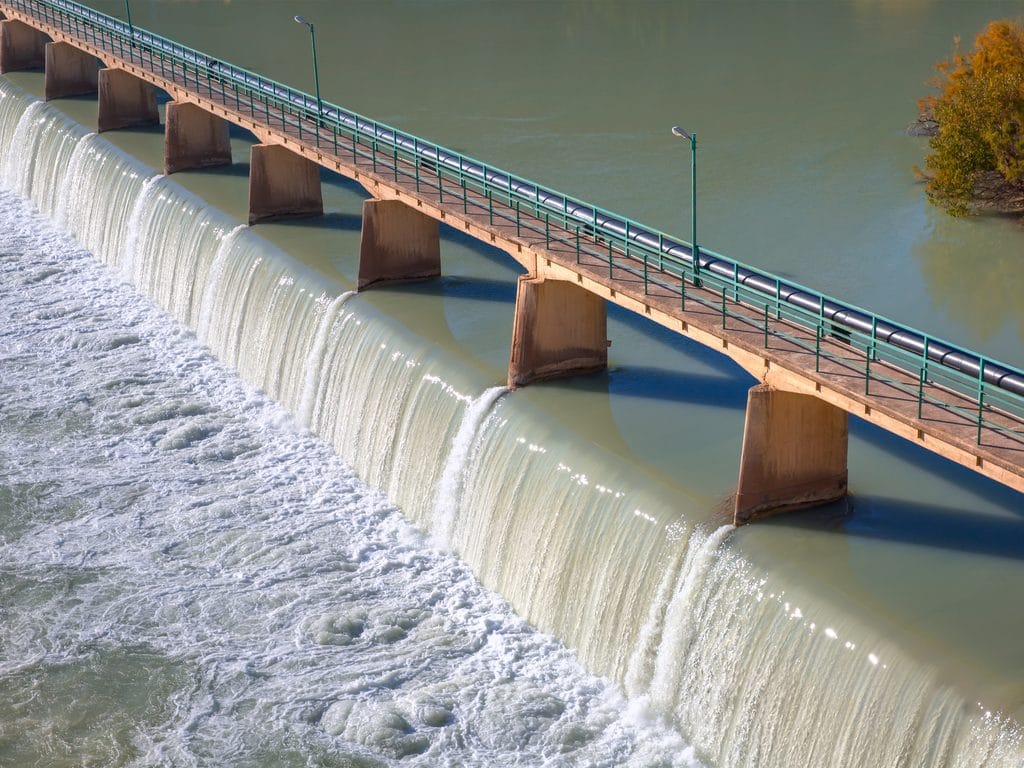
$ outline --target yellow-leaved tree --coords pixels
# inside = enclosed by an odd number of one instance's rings
[[[930,140],[931,151],[925,162],[928,170],[927,197],[954,215],[963,215],[977,210],[1024,211],[1024,24],[1003,20],[990,22],[978,36],[973,50],[964,55],[955,44],[952,58],[937,65],[939,94],[922,100],[921,108],[937,123],[937,130]]]

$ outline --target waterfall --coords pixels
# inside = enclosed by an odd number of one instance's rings
[[[572,647],[590,668],[619,682],[653,714],[675,723],[704,757],[721,766],[1020,766],[1019,726],[969,703],[931,668],[875,630],[845,616],[826,599],[745,558],[731,527],[707,523],[715,516],[662,480],[577,436],[505,389],[332,280],[262,239],[257,234],[56,112],[0,79],[0,178],[68,227],[81,243],[190,329],[250,384],[265,390],[348,461],[364,479],[396,501],[414,522],[469,563],[484,584],[505,596],[523,616]]]
[[[298,416],[300,423],[308,427],[311,423],[313,410],[318,397],[321,377],[328,339],[339,311],[345,302],[356,295],[354,291],[347,291],[332,299],[323,310],[315,338],[305,365],[305,376],[303,385],[302,396],[298,410]]]
[[[465,410],[462,420],[453,440],[438,486],[437,495],[431,528],[434,543],[438,546],[451,546],[451,530],[455,519],[464,479],[465,465],[475,438],[480,427],[498,398],[510,390],[506,387],[491,387],[471,402]]]
[[[449,445],[471,395],[461,373],[445,357],[425,348],[419,339],[394,327],[388,319],[361,302],[353,299],[340,308],[328,333],[317,394],[309,411],[311,429],[329,441],[353,464],[362,477],[397,501],[414,521],[427,528],[434,501],[428,489],[434,488],[444,466],[444,452],[438,448]]]
[[[132,157],[114,148],[94,132],[84,136],[77,142],[66,166],[55,170],[54,178],[60,185],[55,218],[77,237],[80,243],[107,265],[115,269],[119,267],[124,246],[128,239],[128,227],[135,202],[150,171]],[[38,206],[41,189],[30,197]]]
[[[207,273],[206,286],[200,308],[200,313],[196,327],[197,336],[204,341],[209,341],[214,312],[214,297],[218,295],[229,256],[233,251],[236,240],[249,230],[245,225],[239,225],[221,238]]]
[[[45,103],[37,101],[29,104],[20,115],[12,130],[4,131],[11,134],[10,143],[6,148],[6,155],[4,171],[0,178],[6,186],[26,197],[31,197],[35,160],[39,147],[45,133],[41,126],[45,125],[47,112]]]
[[[13,135],[22,116],[26,109],[26,100],[23,93],[8,83],[2,83],[0,87],[0,182],[9,187],[13,186],[6,179],[6,169],[10,163],[9,156],[14,146],[24,146],[20,143],[16,145],[13,141]]]

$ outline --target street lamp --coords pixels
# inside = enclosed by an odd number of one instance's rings
[[[124,0],[127,22],[129,28],[130,36],[130,47],[134,49],[134,29],[132,21],[131,12],[130,7],[129,0]]]
[[[696,171],[696,155],[697,141],[696,134],[688,131],[678,126],[673,126],[671,130],[672,134],[689,141],[691,152],[691,213],[692,235],[691,239],[692,249],[692,263],[694,276],[693,280],[694,286],[701,286],[700,272],[699,247],[697,241],[697,214],[696,191],[697,180]]]
[[[317,60],[315,37],[314,24],[301,15],[296,15],[294,18],[295,22],[307,26],[311,35],[311,39],[313,66],[315,89],[318,109],[318,123],[322,122],[323,116],[322,101],[320,95]]]

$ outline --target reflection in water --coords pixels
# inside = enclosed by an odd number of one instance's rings
[[[976,342],[999,349],[994,354],[1008,357],[1011,364],[1021,364],[1020,342],[1024,337],[1024,304],[1020,299],[1024,292],[1024,271],[1021,260],[1022,250],[1013,246],[1013,238],[1024,239],[1024,227],[1017,218],[989,216],[969,219],[965,222],[951,220],[942,213],[932,212],[932,236],[914,244],[914,256],[929,287],[931,297],[952,324],[966,327]],[[997,338],[1001,334],[1009,337],[1009,342]],[[999,307],[1001,311],[993,312],[992,307]]]

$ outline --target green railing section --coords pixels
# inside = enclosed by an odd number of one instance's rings
[[[888,319],[735,261],[702,246],[699,279],[694,275],[690,244],[664,233],[325,101],[321,112],[317,100],[308,94],[213,57],[68,0],[3,0],[4,4],[201,96],[205,95],[273,129],[282,129],[310,146],[370,166],[377,174],[414,184],[419,193],[434,195],[440,205],[461,206],[465,213],[485,214],[491,224],[513,230],[523,240],[541,242],[562,254],[574,254],[578,263],[605,265],[609,279],[632,277],[648,293],[654,288],[677,296],[681,310],[700,308],[720,316],[723,328],[743,326],[763,332],[765,347],[781,339],[814,355],[816,370],[835,363],[863,374],[865,394],[870,394],[873,383],[892,385],[916,402],[919,418],[929,403],[957,413],[976,427],[976,443],[981,444],[985,429],[1024,438],[1024,430],[1006,425],[1006,416],[1024,423],[1024,395],[1000,385],[1008,376],[1024,384],[1024,373]],[[977,375],[946,366],[928,351],[939,346],[965,353],[976,361]],[[921,353],[878,337],[878,326],[895,327],[918,340]],[[866,318],[861,329],[834,319],[834,306]],[[817,308],[796,305],[784,297],[795,290],[818,300]],[[754,273],[762,287],[746,286],[742,275]]]

